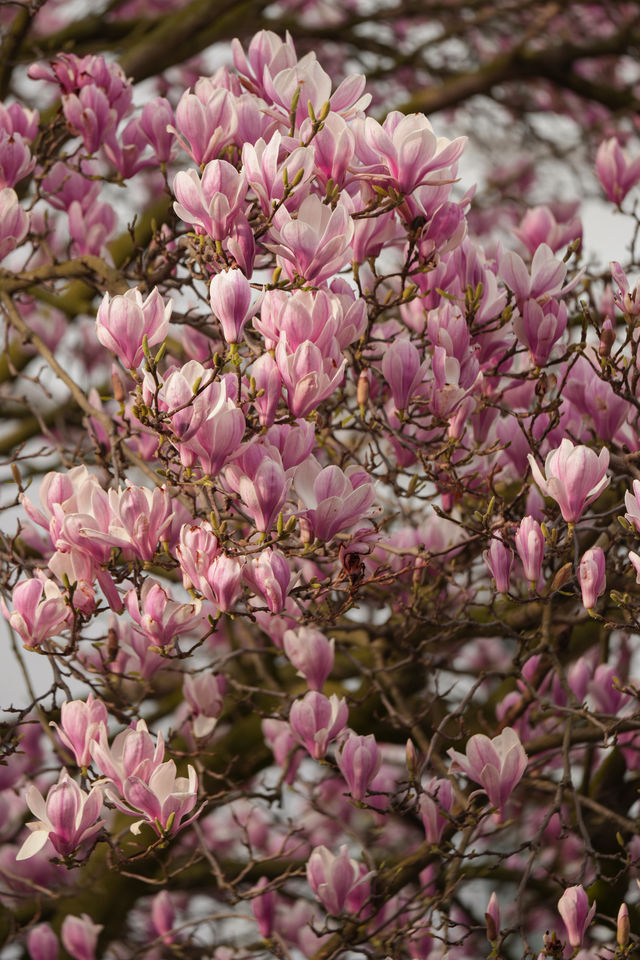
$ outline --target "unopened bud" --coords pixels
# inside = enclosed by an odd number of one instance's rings
[[[410,779],[415,781],[418,771],[418,763],[417,752],[413,741],[409,738],[406,743],[406,764]]]
[[[357,390],[356,399],[358,404],[362,407],[366,405],[368,401],[370,393],[370,381],[368,371],[362,371],[359,376],[357,383]]]
[[[124,403],[126,396],[124,386],[115,365],[112,367],[111,378],[114,399],[120,404]]]
[[[485,916],[487,935],[489,942],[493,943],[498,939],[500,927],[500,911],[495,891],[491,895]]]
[[[552,581],[551,586],[552,591],[559,589],[566,584],[572,575],[573,566],[571,562],[567,562],[557,571]]]
[[[630,936],[630,924],[628,907],[624,901],[620,907],[617,918],[617,924],[616,939],[619,946],[623,948],[628,944]]]
[[[605,326],[602,331],[600,339],[599,349],[598,352],[600,356],[604,358],[609,357],[612,347],[615,341],[615,331],[610,327]]]

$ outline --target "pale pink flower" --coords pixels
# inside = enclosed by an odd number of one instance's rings
[[[96,334],[100,343],[116,355],[127,369],[135,369],[141,364],[144,355],[143,342],[145,335],[150,348],[163,341],[167,335],[172,308],[172,300],[165,303],[155,287],[144,301],[138,289],[132,289],[123,294],[110,298],[108,292],[104,297],[98,310],[96,322]]]
[[[581,588],[583,605],[588,611],[595,608],[598,597],[604,593],[606,586],[606,560],[604,552],[601,547],[595,547],[586,551],[581,558],[578,569],[578,580]]]
[[[491,804],[502,813],[513,791],[525,772],[527,765],[527,756],[518,735],[514,729],[507,727],[499,735],[491,739],[480,733],[471,737],[467,744],[466,755],[452,749],[447,751],[452,760],[450,771],[460,770],[471,780],[479,784],[487,794]]]
[[[61,940],[65,950],[73,960],[96,960],[96,952],[98,936],[103,926],[99,924],[94,924],[89,914],[83,913],[80,917],[67,915],[63,921],[61,929]]]
[[[172,643],[179,636],[190,631],[201,622],[201,600],[188,603],[182,603],[172,600],[159,583],[147,577],[142,586],[139,599],[135,589],[131,589],[125,596],[125,604],[132,618],[146,635],[150,644],[157,646],[165,646]]]
[[[521,560],[526,578],[532,586],[536,585],[541,576],[545,545],[544,536],[540,525],[532,516],[527,516],[522,519],[515,535],[515,541],[516,549]]]
[[[566,889],[558,902],[558,909],[565,926],[570,946],[575,948],[581,945],[585,931],[592,921],[596,910],[595,900],[590,908],[587,894],[580,884]]]
[[[445,778],[432,778],[426,785],[420,798],[419,809],[425,832],[425,838],[428,843],[439,844],[444,829],[451,821],[446,814],[451,812],[454,805],[455,799],[451,781]]]
[[[195,769],[189,764],[187,778],[176,776],[176,763],[171,759],[157,766],[146,781],[136,776],[129,776],[122,785],[121,797],[107,789],[106,794],[109,800],[123,813],[129,816],[137,816],[142,814],[142,819],[136,821],[130,828],[132,833],[139,834],[141,826],[145,823],[149,824],[159,836],[174,835],[196,817],[197,813],[183,823],[184,818],[192,811],[197,801],[198,779]]]
[[[293,733],[315,759],[319,759],[325,755],[329,742],[337,737],[347,724],[348,718],[348,708],[344,699],[340,699],[333,693],[330,699],[315,691],[310,691],[292,704],[289,720]]]
[[[38,646],[45,640],[58,634],[66,625],[71,615],[71,611],[56,583],[50,579],[41,580],[35,577],[19,583],[14,587],[12,596],[14,611],[7,615],[11,627],[19,634],[25,645],[30,648]]]
[[[608,199],[613,203],[620,205],[631,188],[640,181],[640,156],[632,160],[626,150],[621,147],[616,137],[612,137],[600,143],[596,156],[596,170],[598,178]]]
[[[311,457],[297,468],[294,479],[295,489],[306,509],[304,515],[311,526],[314,536],[322,540],[329,541],[339,532],[345,530],[369,516],[376,497],[375,488],[368,474],[359,467],[348,467],[345,472],[335,464],[322,468],[315,457]]]
[[[175,177],[173,188],[178,202],[174,203],[174,208],[177,215],[186,222],[200,228],[213,239],[223,241],[229,234],[246,195],[247,185],[245,174],[239,173],[229,162],[222,160],[212,160],[205,167],[201,178],[195,170],[181,171]]]
[[[350,732],[337,758],[338,765],[348,787],[350,794],[356,802],[361,802],[367,793],[372,781],[380,769],[382,757],[373,734],[363,736]]]
[[[16,192],[8,186],[0,190],[0,261],[24,240],[29,228],[29,215],[21,206]]]
[[[565,437],[559,446],[546,456],[544,476],[531,453],[528,457],[534,479],[544,495],[552,497],[558,504],[565,522],[576,523],[580,518],[584,509],[594,501],[610,483],[610,479],[606,475],[609,462],[609,451],[604,447],[599,454],[584,445],[575,445]]]
[[[60,725],[51,721],[51,726],[55,727],[62,742],[73,753],[76,763],[80,767],[87,767],[91,761],[90,743],[99,739],[102,729],[106,729],[108,718],[106,706],[102,701],[94,698],[91,692],[86,701],[78,700],[65,702],[61,709],[61,720]]]
[[[510,576],[514,558],[513,551],[504,543],[500,534],[495,534],[491,539],[489,549],[483,553],[483,557],[495,581],[496,590],[500,593],[505,594],[509,592]]]
[[[145,721],[140,719],[135,727],[131,727],[117,734],[111,746],[109,746],[106,727],[101,728],[98,741],[91,741],[90,750],[93,761],[109,782],[113,784],[118,790],[122,790],[126,780],[130,777],[148,780],[154,770],[161,766],[164,756],[164,741],[160,732],[155,742],[149,733]]]
[[[194,676],[190,673],[186,673],[183,680],[183,694],[191,709],[193,717],[193,731],[195,736],[199,738],[207,736],[213,731],[223,706],[223,697],[226,687],[225,677],[209,672]]]
[[[286,655],[301,676],[305,678],[311,690],[321,691],[324,684],[334,666],[334,640],[329,640],[323,633],[310,627],[302,626],[294,630],[286,630],[283,637],[283,644]]]
[[[307,863],[307,880],[314,893],[329,913],[334,916],[340,916],[348,906],[347,901],[356,888],[364,884],[366,889],[361,892],[368,893],[370,873],[363,876],[360,864],[349,857],[347,844],[341,846],[339,856],[334,855],[323,845],[314,849]]]
[[[296,219],[292,219],[285,207],[281,207],[274,218],[275,222],[269,233],[270,241],[266,246],[277,254],[278,261],[288,278],[294,280],[297,275],[310,283],[318,284],[337,273],[350,262],[352,255],[350,244],[353,233],[353,222],[342,195],[334,209],[323,203],[320,197],[311,193],[300,205]]]
[[[49,839],[60,856],[70,856],[83,844],[97,835],[104,821],[97,821],[102,805],[102,790],[100,785],[94,785],[87,794],[70,777],[67,770],[62,769],[58,782],[48,790],[46,801],[35,785],[31,783],[26,792],[26,802],[32,813],[37,817],[37,821],[26,824],[31,832],[16,856],[17,860],[27,859],[38,853]]]

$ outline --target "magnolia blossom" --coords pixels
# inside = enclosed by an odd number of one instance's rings
[[[325,755],[329,742],[337,737],[344,728],[348,720],[348,708],[346,702],[333,694],[329,699],[315,691],[309,691],[303,698],[295,701],[291,708],[289,720],[293,732],[298,741],[303,744],[315,759],[319,759]]]
[[[26,791],[26,802],[32,813],[37,817],[37,821],[26,824],[31,832],[16,856],[17,860],[27,859],[38,853],[49,839],[60,856],[70,856],[84,843],[93,838],[105,822],[97,819],[103,804],[101,785],[95,785],[87,794],[70,777],[67,771],[62,769],[58,782],[48,790],[46,801],[35,785],[31,784]]]
[[[149,347],[155,346],[163,341],[167,335],[173,303],[169,301],[165,304],[155,287],[144,301],[138,289],[133,289],[122,295],[117,295],[112,298],[105,294],[98,311],[96,322],[96,335],[99,341],[119,358],[126,368],[135,369],[141,364],[144,355],[143,342],[145,336]]]
[[[375,488],[366,472],[356,467],[349,467],[344,472],[336,464],[322,468],[315,458],[311,457],[296,470],[294,481],[295,489],[307,509],[305,515],[315,536],[319,539],[329,541],[340,531],[347,529],[370,515],[372,506],[376,498]]]
[[[198,779],[195,769],[188,764],[188,778],[176,776],[176,766],[174,760],[169,760],[156,767],[146,782],[135,775],[128,777],[122,785],[120,796],[108,788],[105,795],[122,812],[130,816],[143,816],[130,827],[132,833],[139,834],[142,825],[147,822],[160,837],[167,834],[175,835],[181,828],[194,820],[197,813],[183,823],[184,818],[192,811],[197,801]]]
[[[545,462],[545,474],[540,469],[531,453],[528,457],[534,480],[544,494],[555,499],[566,522],[574,523],[579,520],[584,509],[591,504],[610,483],[610,479],[606,475],[609,462],[609,450],[605,447],[598,453],[583,445],[575,445],[565,437],[561,442],[560,447],[553,450],[547,455]]]
[[[514,729],[506,727],[501,734],[491,739],[481,733],[471,737],[467,744],[466,755],[449,748],[448,753],[452,761],[450,771],[460,770],[475,782],[480,784],[487,794],[491,803],[499,812],[503,811],[513,791],[525,772],[527,765],[527,756],[519,737]]]
[[[369,874],[363,874],[359,863],[349,857],[347,845],[342,845],[338,857],[332,853],[323,845],[314,849],[307,864],[307,880],[312,890],[330,914],[337,917],[349,906],[348,899],[358,886],[364,885],[363,894],[367,895]]]
[[[100,700],[96,700],[90,692],[86,702],[80,700],[68,701],[61,706],[61,725],[52,722],[51,726],[55,727],[61,740],[66,747],[71,750],[79,767],[86,767],[91,761],[91,752],[90,747],[92,742],[98,740],[108,721],[108,714],[105,704]]]
[[[584,935],[594,916],[596,909],[595,901],[590,908],[587,894],[581,885],[577,885],[567,888],[558,902],[558,909],[565,926],[570,946],[575,948],[581,945]]]

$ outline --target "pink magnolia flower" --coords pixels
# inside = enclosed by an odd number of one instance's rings
[[[99,739],[90,743],[90,751],[93,761],[108,781],[121,791],[128,777],[135,777],[146,781],[162,763],[164,756],[164,741],[160,732],[155,741],[148,731],[145,720],[139,720],[135,727],[131,727],[117,734],[109,748],[106,726],[100,729]]]
[[[257,922],[260,935],[264,938],[268,938],[272,935],[276,913],[276,895],[274,890],[264,890],[269,881],[266,877],[261,877],[256,886],[261,892],[251,900],[251,905],[254,916]]]
[[[175,127],[170,123],[168,127],[169,132],[175,135],[178,142],[198,166],[214,161],[224,147],[233,143],[238,124],[238,116],[234,97],[229,91],[220,86],[216,86],[211,77],[200,77],[196,83],[193,92],[187,90],[181,97],[176,108]]]
[[[527,765],[527,756],[518,735],[514,729],[507,727],[499,735],[491,739],[481,733],[471,737],[467,744],[466,755],[452,749],[447,750],[452,761],[450,771],[460,770],[473,781],[479,784],[487,794],[491,804],[502,813],[513,791],[525,772]]]
[[[372,781],[380,769],[382,757],[373,734],[362,736],[350,732],[337,758],[338,765],[349,789],[350,794],[356,802],[361,802],[368,791]]]
[[[173,506],[167,489],[161,486],[151,489],[130,484],[122,490],[109,490],[108,496],[112,517],[107,534],[93,533],[88,535],[101,537],[112,545],[131,552],[143,562],[152,560],[156,552],[169,535],[169,527],[174,516]]]
[[[292,482],[291,478],[287,478],[278,455],[274,450],[274,456],[269,456],[269,449],[253,444],[252,448],[247,448],[247,456],[243,457],[245,473],[239,476],[236,486],[246,511],[253,520],[258,531],[265,533],[270,533],[278,516],[286,501]],[[232,471],[235,464],[231,463]]]
[[[199,423],[194,433],[177,446],[184,466],[192,466],[195,457],[199,462],[201,469],[207,474],[213,476],[217,475],[232,452],[236,450],[242,439],[245,429],[245,419],[242,411],[227,394],[227,382],[223,380],[211,385],[211,404],[208,409],[203,410],[204,418]]]
[[[570,946],[575,948],[581,945],[584,935],[594,916],[596,909],[595,900],[590,908],[587,894],[580,884],[566,889],[558,902],[558,909],[565,926]]]
[[[242,591],[242,581],[244,565],[244,558],[240,560],[225,553],[219,553],[209,567],[206,574],[203,592],[204,596],[216,603],[221,612],[231,612],[240,596]]]
[[[58,782],[49,789],[46,800],[33,783],[26,790],[26,801],[31,812],[37,817],[37,821],[26,824],[31,832],[16,856],[17,860],[27,859],[38,853],[49,839],[60,856],[70,856],[83,844],[97,834],[105,821],[97,821],[102,805],[102,787],[95,784],[87,794],[70,777],[67,770],[62,769]]]
[[[258,197],[263,213],[267,216],[271,216],[274,201],[282,201],[287,188],[288,196],[284,203],[288,210],[295,209],[299,206],[302,196],[309,192],[308,182],[314,171],[314,146],[317,154],[317,136],[312,148],[299,146],[296,141],[285,140],[277,129],[272,135],[268,143],[260,137],[254,144],[244,143],[242,150],[242,158],[243,170],[251,187]]]
[[[96,334],[100,343],[116,355],[127,369],[136,369],[143,360],[143,338],[146,336],[149,347],[155,346],[163,341],[167,335],[172,308],[172,300],[165,304],[155,287],[143,302],[141,293],[135,288],[122,295],[117,295],[112,298],[106,293],[98,310],[96,322]]]
[[[142,586],[139,599],[135,589],[131,589],[125,596],[125,604],[132,618],[146,635],[151,645],[164,646],[171,644],[179,636],[188,632],[201,622],[201,601],[197,600],[191,603],[182,603],[172,600],[164,589],[150,578],[146,578]]]
[[[305,696],[293,703],[290,711],[289,722],[292,730],[298,741],[304,745],[314,759],[319,759],[325,755],[329,742],[337,737],[347,724],[348,718],[348,708],[344,699],[340,699],[333,693],[330,699],[315,691],[309,691]]]
[[[271,353],[262,353],[246,372],[255,382],[256,394],[262,391],[263,395],[255,398],[252,402],[257,411],[260,425],[266,427],[272,426],[274,422],[278,405],[282,395],[282,379],[277,364]]]
[[[585,445],[575,445],[565,437],[559,446],[546,456],[544,476],[531,453],[528,457],[534,479],[544,495],[552,497],[558,504],[565,522],[574,523],[579,520],[585,507],[591,504],[610,483],[610,479],[606,475],[609,462],[609,450],[603,447],[599,455]]]
[[[569,213],[570,220],[558,220],[551,209],[547,206],[536,206],[527,210],[519,226],[513,231],[529,251],[533,255],[540,244],[546,243],[554,253],[567,244],[577,238],[582,238],[582,225],[579,217],[573,216]]]
[[[596,156],[596,170],[598,178],[608,199],[613,203],[620,205],[631,188],[640,181],[640,156],[632,160],[629,155],[620,145],[616,137],[612,137],[600,143]]]
[[[294,630],[286,630],[283,637],[283,644],[286,655],[301,676],[305,678],[311,690],[321,691],[324,684],[334,666],[334,640],[330,641],[323,633],[310,627],[302,626]]]
[[[426,841],[432,844],[439,844],[444,829],[451,821],[446,814],[451,812],[454,805],[455,799],[451,781],[445,778],[432,778],[426,785],[420,799],[419,809],[425,832]]]
[[[508,251],[502,258],[500,264],[500,274],[502,279],[514,293],[518,307],[522,311],[526,300],[532,299],[543,305],[553,297],[559,297],[570,291],[578,282],[582,274],[580,273],[566,286],[562,287],[567,271],[567,265],[560,259],[556,258],[548,245],[544,242],[536,250],[533,256],[530,273],[521,257],[513,251]]]
[[[559,341],[566,329],[567,323],[567,309],[564,303],[552,298],[542,306],[536,300],[528,299],[524,302],[521,314],[514,319],[513,326],[517,339],[529,349],[533,363],[537,366],[542,366],[547,363],[554,345]]]
[[[394,339],[384,351],[381,368],[383,375],[391,390],[394,405],[397,410],[405,410],[413,397],[420,392],[419,388],[427,375],[430,366],[428,360],[421,361],[419,352],[412,342],[406,339]]]
[[[467,138],[461,137],[451,141],[446,138],[436,136],[429,120],[422,114],[415,113],[407,115],[392,110],[381,125],[370,116],[355,126],[358,142],[356,152],[367,165],[381,166],[381,182],[389,181],[403,193],[410,193],[429,181],[429,174],[449,167],[459,159],[465,147]],[[439,179],[437,175],[430,178],[435,181]]]
[[[73,133],[81,137],[86,151],[90,154],[96,153],[102,145],[113,137],[118,120],[117,110],[111,108],[107,94],[100,87],[93,85],[83,86],[77,93],[64,94],[62,98],[63,112],[69,129]]]
[[[8,615],[9,624],[19,634],[25,645],[30,648],[38,646],[45,640],[59,633],[68,622],[71,611],[54,580],[47,579],[43,581],[35,577],[21,582],[14,587],[12,596],[14,611]]]
[[[281,207],[274,218],[274,224],[269,233],[271,243],[265,244],[274,252],[287,277],[292,281],[298,275],[308,282],[318,284],[327,279],[347,265],[352,256],[350,244],[353,233],[353,221],[341,196],[334,209],[323,203],[320,197],[315,194],[311,194],[301,202],[296,219],[292,219],[285,207]]]
[[[80,917],[67,915],[63,921],[61,929],[61,940],[65,950],[73,960],[96,960],[96,952],[98,937],[103,925],[94,924],[90,916],[84,913]]]
[[[601,547],[595,547],[588,550],[583,554],[578,567],[578,580],[581,588],[583,605],[588,611],[595,608],[598,597],[604,593],[606,586],[606,560],[604,552]]]
[[[175,118],[169,101],[162,97],[157,97],[145,103],[139,119],[139,127],[144,137],[154,151],[157,160],[161,163],[166,163],[170,161],[175,140],[173,133],[168,128]]]
[[[193,588],[203,593],[202,583],[206,581],[206,574],[213,561],[220,551],[217,539],[209,523],[205,522],[198,526],[185,523],[180,530],[179,543],[175,548],[175,553],[179,563],[185,589]]]
[[[483,557],[495,581],[496,589],[499,593],[506,594],[509,590],[510,576],[514,558],[513,552],[503,541],[501,535],[497,534],[491,538],[489,549],[483,553]]]
[[[104,203],[97,202],[84,209],[80,202],[73,201],[67,210],[69,231],[72,242],[72,251],[75,256],[92,255],[101,255],[105,245],[113,232],[117,222],[116,213],[111,205]]]
[[[175,835],[181,828],[194,820],[198,813],[183,823],[184,818],[192,811],[197,801],[198,779],[195,769],[189,764],[187,778],[176,776],[176,766],[174,760],[170,759],[156,767],[146,781],[136,776],[129,776],[123,784],[120,797],[107,788],[106,795],[120,811],[130,816],[143,816],[130,827],[132,833],[139,834],[142,824],[147,823],[154,829],[158,836]]]
[[[317,407],[320,402],[332,395],[343,380],[346,361],[339,352],[337,341],[324,354],[311,340],[306,340],[292,352],[285,337],[279,341],[276,351],[276,363],[284,384],[287,390],[287,401],[291,414],[297,418],[304,417]]]
[[[315,457],[311,457],[298,467],[294,476],[295,489],[306,509],[304,515],[311,527],[314,536],[322,540],[329,541],[338,533],[360,522],[371,514],[371,508],[376,498],[375,488],[368,475],[359,467],[348,467],[345,472],[335,464],[322,468]]]
[[[46,923],[42,923],[32,928],[29,933],[27,939],[27,947],[31,960],[58,960],[59,952],[59,947],[58,940],[50,925]]]
[[[0,130],[0,189],[11,188],[32,171],[35,165],[35,159],[31,154],[29,145],[19,133],[10,134],[5,130]]]
[[[151,906],[151,919],[153,928],[157,935],[161,937],[164,944],[169,946],[176,940],[171,932],[175,922],[175,911],[171,897],[167,890],[163,890],[153,898]]]
[[[295,780],[298,769],[303,758],[303,753],[298,744],[297,740],[293,735],[289,724],[285,721],[272,718],[262,720],[261,727],[265,740],[272,752],[276,763],[282,768],[284,781],[288,784],[292,784]]]
[[[199,738],[207,736],[213,731],[223,706],[223,697],[226,687],[225,678],[210,672],[196,675],[186,673],[183,680],[183,694],[192,710],[194,735]]]
[[[248,280],[240,270],[235,269],[221,272],[212,278],[210,286],[210,301],[213,312],[220,322],[225,339],[230,345],[240,342],[242,338],[242,332],[247,322],[259,308],[259,298],[252,301],[252,291]]]
[[[614,301],[624,314],[634,317],[640,314],[640,285],[637,281],[631,289],[629,281],[620,264],[615,261],[610,261],[610,267],[612,278],[615,282],[618,288],[619,292],[614,295]]]
[[[106,729],[108,718],[106,706],[101,700],[94,699],[91,692],[86,701],[78,700],[65,702],[61,709],[61,725],[51,721],[51,726],[55,727],[62,742],[72,752],[79,767],[87,767],[91,761],[90,743],[99,739],[102,729]]]
[[[497,940],[500,932],[500,922],[501,924],[500,909],[495,891],[491,894],[485,915],[487,929],[487,938],[489,942],[493,942]]]
[[[199,228],[213,239],[222,241],[228,236],[244,200],[247,188],[247,182],[244,173],[239,173],[229,162],[222,160],[212,160],[205,166],[201,179],[195,170],[181,171],[175,177],[173,189],[178,201],[174,204],[175,212],[182,220]]]
[[[341,846],[339,856],[334,855],[323,845],[314,849],[307,863],[307,881],[316,896],[331,915],[339,917],[348,907],[348,897],[359,887],[364,884],[363,894],[368,894],[370,873],[363,876],[360,864],[349,857],[347,844]]]
[[[141,170],[155,165],[155,161],[146,151],[147,139],[140,126],[140,121],[139,117],[133,117],[125,126],[123,130],[112,136],[108,142],[104,144],[104,152],[115,167],[118,173],[123,180],[131,178]]]
[[[539,523],[532,516],[526,516],[521,521],[515,536],[516,549],[521,560],[526,578],[534,588],[541,576],[545,545],[544,536]]]
[[[24,108],[19,102],[14,102],[9,105],[0,104],[0,130],[3,130],[10,134],[19,133],[26,141],[31,142],[34,140],[38,132],[39,118],[39,112],[36,110],[31,110]]]
[[[273,548],[267,548],[256,557],[248,559],[243,569],[244,578],[256,594],[260,595],[265,600],[268,610],[274,614],[278,614],[284,609],[287,596],[292,585],[291,571],[288,559],[279,551]]]
[[[8,186],[0,190],[0,261],[24,240],[29,228],[29,215],[21,206],[16,192]]]

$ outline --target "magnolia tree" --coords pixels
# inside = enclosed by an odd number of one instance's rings
[[[0,108],[0,308],[4,317],[1,576],[6,672],[22,670],[29,696],[5,705],[0,772],[0,931],[7,958],[163,958],[407,958],[632,957],[639,928],[640,663],[635,649],[640,611],[640,361],[636,251],[605,268],[582,266],[577,209],[532,207],[502,243],[483,234],[491,224],[456,171],[466,141],[417,113],[375,118],[360,74],[335,82],[314,53],[300,54],[291,38],[264,31],[232,46],[233,62],[197,79],[181,73],[135,94],[127,69],[99,54],[58,53],[33,62]],[[631,221],[640,160],[610,136],[593,153],[600,190]],[[8,17],[8,46],[36,55],[39,33],[29,46],[33,3]],[[143,5],[129,2],[111,10],[135,19]]]

